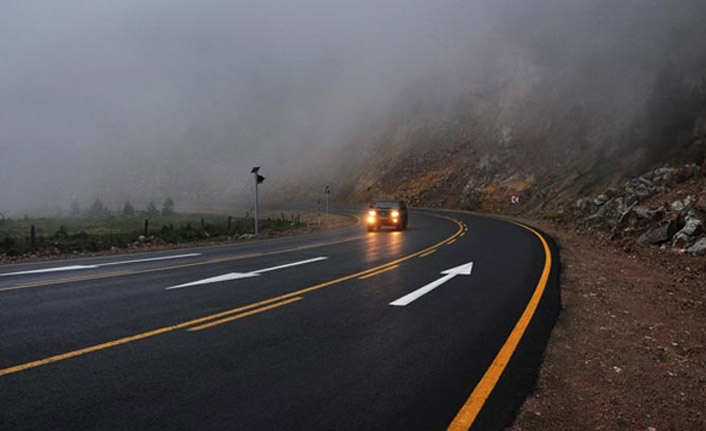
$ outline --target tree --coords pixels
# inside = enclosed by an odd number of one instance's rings
[[[107,209],[100,199],[97,198],[92,204],[90,208],[89,209],[89,215],[96,217],[100,216],[105,215],[109,212],[108,211]]]
[[[163,204],[162,209],[162,215],[167,216],[173,215],[175,211],[174,210],[174,201],[169,197],[168,197]]]
[[[79,215],[81,210],[80,206],[78,202],[74,200],[75,201],[72,201],[70,209],[70,214],[73,216],[77,216]]]
[[[135,215],[135,210],[132,204],[128,201],[126,201],[123,207],[122,213],[124,216],[131,217]]]
[[[149,216],[155,216],[159,214],[159,212],[154,202],[155,201],[150,201],[147,206],[146,209],[146,214]]]

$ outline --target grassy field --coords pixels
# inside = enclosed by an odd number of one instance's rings
[[[172,215],[137,216],[106,215],[98,217],[68,217],[44,218],[0,219],[0,254],[13,256],[50,249],[61,253],[102,251],[114,247],[124,248],[136,242],[175,244],[191,242],[208,238],[231,237],[253,232],[253,220],[248,218],[230,217],[226,215],[202,214],[179,214]],[[259,223],[260,231],[265,235],[297,229],[306,226],[300,221],[299,216],[282,214],[274,218],[261,219]],[[145,219],[149,219],[147,236],[145,230]],[[32,240],[32,226],[34,226],[34,240]]]

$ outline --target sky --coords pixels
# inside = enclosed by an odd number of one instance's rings
[[[611,109],[641,108],[659,71],[667,61],[694,72],[697,83],[704,51],[706,3],[695,0],[580,0],[476,0],[278,1],[96,0],[34,1],[0,0],[0,185],[0,212],[67,209],[73,199],[87,205],[97,197],[116,210],[126,199],[141,205],[173,196],[178,205],[246,201],[253,186],[249,168],[259,165],[271,188],[309,178],[302,188],[319,187],[316,168],[331,162],[360,135],[416,105],[444,111],[471,92],[505,79],[556,81],[557,98],[587,97]],[[337,178],[319,178],[323,184]]]

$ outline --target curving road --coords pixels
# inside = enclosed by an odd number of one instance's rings
[[[558,255],[550,238],[528,227],[468,213],[417,210],[410,213],[410,230],[367,233],[362,225],[318,234],[229,245],[58,262],[0,266],[0,430],[432,430],[501,429],[511,421],[525,395],[531,390],[549,333],[559,311]],[[338,207],[338,213],[360,214],[360,208]]]

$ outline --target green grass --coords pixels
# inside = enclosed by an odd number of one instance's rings
[[[253,232],[253,219],[232,217],[229,230],[227,215],[200,214],[176,214],[168,216],[157,215],[152,217],[140,216],[129,217],[114,215],[108,215],[100,217],[68,217],[46,218],[0,219],[0,253],[12,256],[41,250],[47,248],[57,248],[61,253],[106,250],[112,247],[123,248],[139,240],[140,236],[145,234],[145,218],[149,219],[149,235],[168,244],[186,243],[208,238],[234,236]],[[260,229],[261,233],[289,231],[303,226],[298,217],[287,219],[283,214],[281,218],[260,220]],[[31,225],[35,225],[35,242],[31,242]]]

